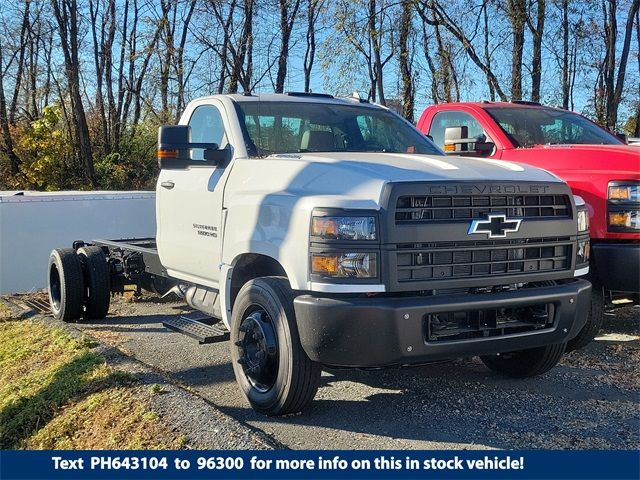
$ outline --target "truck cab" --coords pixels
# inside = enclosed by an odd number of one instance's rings
[[[589,210],[591,245],[591,269],[589,278],[594,285],[593,319],[584,335],[575,340],[570,347],[581,348],[596,334],[602,323],[604,307],[620,297],[638,302],[640,287],[640,151],[581,115],[575,113],[530,102],[469,102],[434,105],[425,109],[417,125],[420,130],[433,138],[434,143],[451,155],[473,156],[493,160],[519,162],[545,169],[557,175],[568,183],[574,194],[584,199]]]
[[[587,210],[559,177],[531,166],[473,158],[449,157],[409,123],[386,108],[351,98],[341,99],[327,95],[290,93],[257,95],[215,95],[190,102],[177,126],[164,126],[159,131],[158,159],[161,168],[157,185],[157,237],[153,239],[76,241],[73,249],[54,250],[50,260],[50,298],[55,317],[69,321],[99,313],[105,315],[102,278],[106,262],[112,294],[127,284],[179,293],[191,307],[209,315],[230,338],[230,354],[236,381],[255,410],[273,416],[303,410],[315,396],[323,366],[361,368],[401,366],[478,355],[491,370],[515,377],[539,375],[553,367],[587,320],[591,285],[579,276],[588,270]]]

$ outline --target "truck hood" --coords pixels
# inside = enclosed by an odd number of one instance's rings
[[[481,181],[487,183],[499,181],[562,182],[558,177],[542,169],[518,163],[480,158],[387,153],[350,152],[345,153],[282,154],[269,156],[268,162],[284,161],[299,167],[303,164],[312,167],[319,174],[325,173],[333,177],[334,181],[339,181],[340,176],[362,176],[386,182],[413,181]],[[321,183],[326,186],[326,178]]]
[[[637,177],[640,170],[640,148],[627,145],[593,145],[571,144],[569,145],[544,145],[536,146],[525,150],[539,151],[539,155],[552,159],[550,169],[562,177],[564,171],[578,171],[582,174],[593,173],[621,174],[625,177],[629,175]]]

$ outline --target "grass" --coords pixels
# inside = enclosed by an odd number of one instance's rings
[[[26,320],[18,321],[6,320],[0,322],[0,448],[59,449],[131,449],[180,448],[185,446],[185,439],[167,427],[149,406],[150,390],[139,385],[129,374],[113,370],[105,364],[102,358],[90,349],[95,345],[83,339],[79,340],[72,338],[60,329],[50,328],[39,322]],[[0,305],[0,319],[4,311]]]

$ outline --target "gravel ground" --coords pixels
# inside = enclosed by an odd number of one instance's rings
[[[524,380],[507,379],[493,374],[477,359],[467,359],[413,368],[372,371],[335,370],[323,373],[321,387],[311,408],[303,414],[281,418],[268,418],[254,413],[236,387],[228,354],[228,343],[201,345],[191,338],[166,330],[161,324],[162,320],[188,310],[184,303],[165,302],[153,297],[144,297],[141,301],[133,302],[121,299],[113,302],[110,316],[103,321],[76,324],[71,327],[90,335],[132,357],[156,372],[160,372],[182,388],[168,387],[172,391],[184,393],[158,396],[163,414],[182,429],[197,429],[202,444],[230,439],[226,448],[255,448],[284,447],[298,449],[416,449],[481,448],[640,449],[640,374],[640,308],[624,307],[608,317],[602,335],[583,350],[565,355],[560,365],[542,377]],[[230,416],[239,422],[234,428],[227,421]]]

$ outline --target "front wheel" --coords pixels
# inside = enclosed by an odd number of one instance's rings
[[[566,347],[566,343],[560,343],[524,350],[494,355],[486,355],[480,357],[484,364],[491,370],[504,375],[516,378],[525,378],[540,375],[547,372],[557,364],[564,352]]]
[[[313,399],[318,388],[321,372],[321,368],[319,364],[310,360],[302,348],[299,337],[293,305],[294,296],[287,279],[282,277],[262,277],[250,281],[242,287],[233,306],[231,330],[231,354],[233,367],[237,383],[255,410],[266,415],[275,416],[298,412],[304,409]]]

